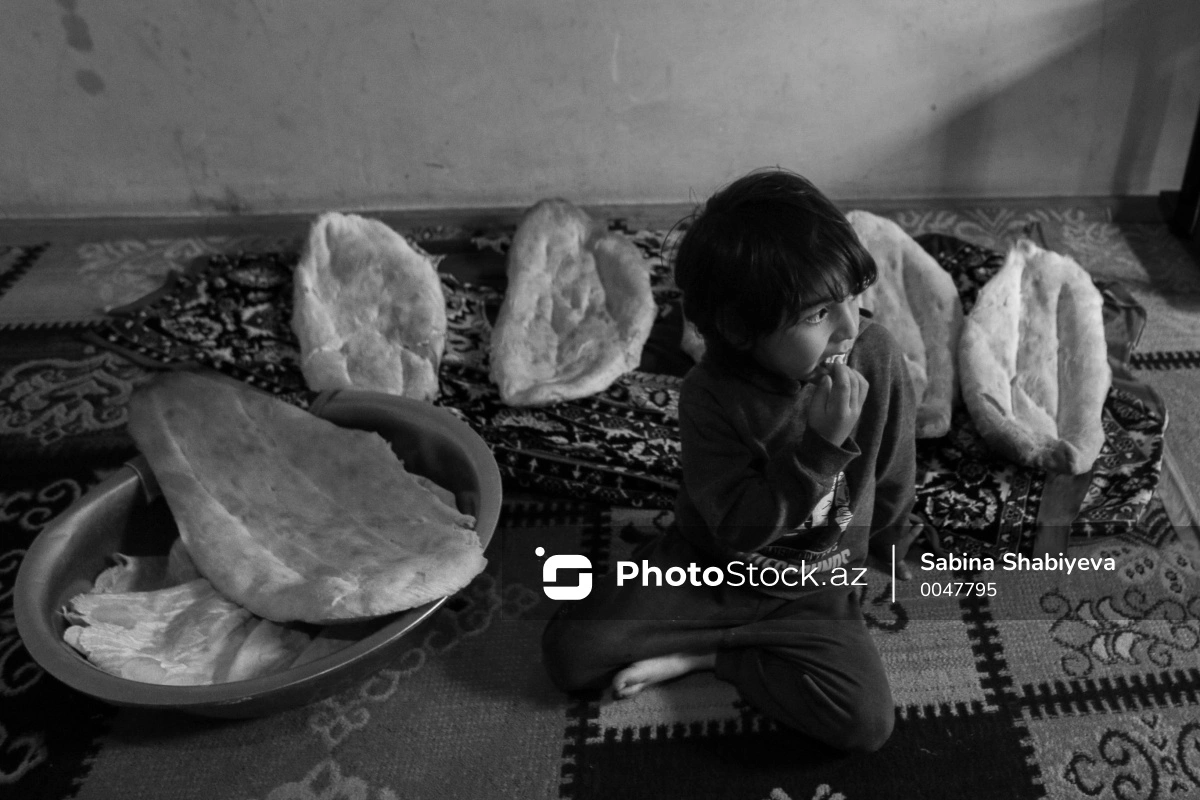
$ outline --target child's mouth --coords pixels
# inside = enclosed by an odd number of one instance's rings
[[[817,366],[806,380],[814,380],[826,375],[831,374],[833,364],[846,364],[848,359],[848,353],[839,353],[822,359]]]

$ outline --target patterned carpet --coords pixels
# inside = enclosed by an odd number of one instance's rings
[[[1098,212],[1075,210],[955,209],[892,213],[912,234],[942,234],[998,251],[1015,236],[1030,235],[1076,258],[1098,279],[1121,282],[1148,314],[1130,361],[1131,373],[1162,396],[1169,413],[1159,493],[1121,534],[1075,544],[1070,554],[1113,558],[1117,570],[1056,580],[1034,574],[938,574],[944,580],[997,582],[995,596],[923,597],[917,582],[892,587],[886,574],[872,572],[863,607],[892,679],[898,725],[886,748],[872,755],[842,757],[767,721],[709,674],[694,675],[619,703],[600,696],[563,697],[550,686],[538,663],[541,626],[554,605],[540,592],[529,553],[535,545],[587,555],[599,569],[671,523],[669,510],[576,500],[522,486],[510,492],[484,574],[451,600],[393,664],[343,694],[265,719],[229,722],[112,708],[78,695],[42,672],[23,650],[12,617],[11,587],[22,553],[48,522],[133,452],[122,430],[127,397],[162,354],[112,349],[110,309],[131,302],[198,258],[217,252],[286,252],[295,242],[221,239],[99,243],[73,248],[42,242],[13,243],[0,253],[0,795],[27,798],[156,798],[709,797],[782,800],[937,797],[1187,798],[1200,796],[1200,552],[1187,512],[1200,481],[1200,414],[1189,400],[1200,388],[1200,267],[1160,225],[1117,225]],[[411,232],[432,251],[494,264],[505,235],[476,236],[471,247],[443,246],[445,232]]]

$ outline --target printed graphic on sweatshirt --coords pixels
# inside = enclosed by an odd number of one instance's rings
[[[818,501],[808,519],[801,525],[751,556],[750,561],[766,566],[778,566],[782,564],[804,562],[809,565],[820,565],[822,571],[840,566],[848,559],[848,555],[839,551],[839,543],[852,518],[847,481],[844,473],[839,473],[835,479],[832,489]]]

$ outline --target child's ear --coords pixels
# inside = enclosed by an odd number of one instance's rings
[[[728,313],[724,313],[717,316],[715,323],[718,333],[730,346],[739,351],[748,351],[752,349],[754,344],[754,339],[748,327],[740,318]]]

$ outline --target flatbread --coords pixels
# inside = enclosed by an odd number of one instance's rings
[[[226,681],[230,665],[247,637],[254,618],[249,611],[221,596],[208,581],[201,579],[154,591],[126,592],[95,592],[78,595],[70,601],[65,615],[72,624],[64,633],[64,640],[106,672],[131,680],[168,685],[201,685]]]
[[[490,357],[491,378],[498,385],[502,401],[512,406],[537,406],[588,396],[604,390],[621,375],[637,367],[656,314],[649,279],[649,269],[637,248],[625,237],[593,221],[585,212],[562,199],[543,200],[527,211],[517,228],[508,256],[506,291],[491,338]]]
[[[371,617],[411,608],[448,595],[464,587],[486,564],[472,518],[446,505],[401,464],[389,446],[378,434],[342,428],[241,384],[182,372],[160,376],[136,392],[131,402],[129,430],[160,484],[196,569],[226,597],[262,617],[276,621],[333,622]]]
[[[957,351],[963,325],[962,305],[952,277],[910,236],[895,222],[864,211],[851,211],[846,215],[863,244],[876,262],[878,280],[861,295],[861,306],[873,313],[874,319],[885,326],[899,342],[918,402],[916,428],[917,438],[941,437],[949,431],[953,406],[958,396]]]
[[[429,257],[416,251],[404,238],[380,221],[332,212],[321,215],[312,226],[302,258],[295,269],[292,327],[300,342],[302,371],[309,387],[315,391],[344,388],[375,390],[422,400],[433,400],[438,394],[438,370],[444,350],[447,325],[444,296],[434,264]]]
[[[113,555],[115,565],[101,573],[91,590],[71,598],[62,612],[69,625],[64,632],[64,640],[102,670],[125,679],[165,685],[205,685],[256,678],[285,670],[344,648],[352,642],[342,632],[354,632],[354,625],[328,626],[319,630],[310,626],[283,625],[259,618],[219,594],[208,581],[195,574],[185,550],[177,539],[168,557]]]
[[[993,450],[1019,463],[1058,473],[1081,474],[1090,470],[1103,444],[1102,409],[1111,384],[1103,319],[1103,298],[1085,271],[1073,260],[1023,240],[1008,252],[1004,266],[984,285],[965,324],[959,352],[959,365],[964,401],[981,435]]]

